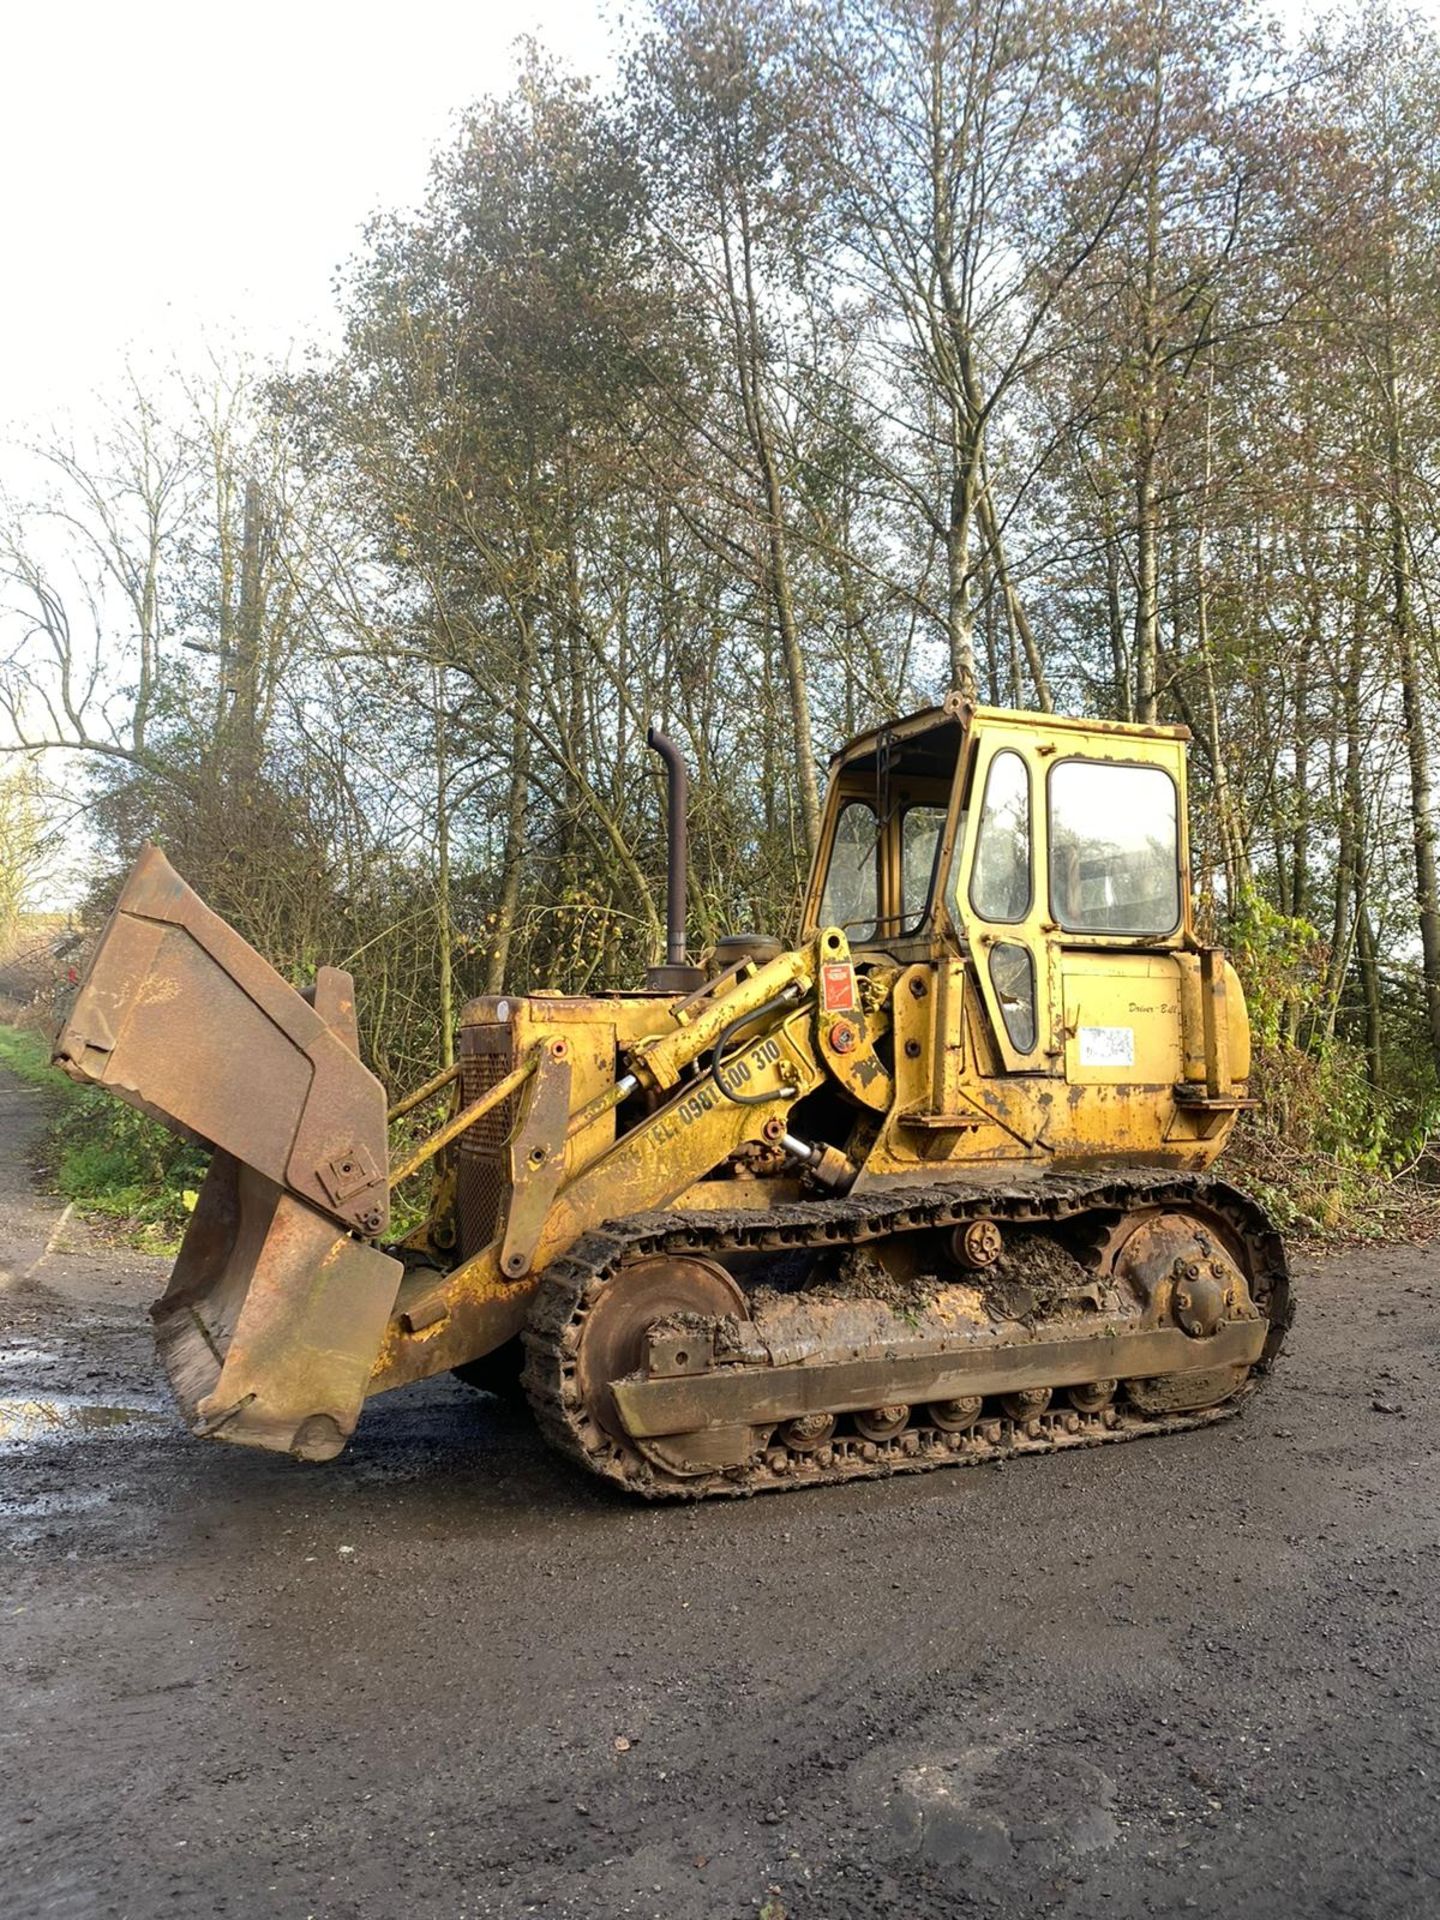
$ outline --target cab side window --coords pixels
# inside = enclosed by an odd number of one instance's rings
[[[1071,932],[1161,936],[1173,932],[1180,922],[1178,800],[1175,783],[1161,767],[1072,759],[1055,763],[1049,779],[1050,835],[1050,889],[1052,912],[1061,927]]]

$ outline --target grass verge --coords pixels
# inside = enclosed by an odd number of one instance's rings
[[[162,1126],[97,1089],[78,1087],[50,1066],[48,1040],[33,1030],[0,1024],[0,1064],[26,1083],[44,1089],[50,1097],[50,1115],[41,1153],[41,1169],[50,1184],[83,1214],[107,1223],[144,1251],[160,1254],[175,1252],[205,1167],[204,1151],[176,1137]]]
[[[64,1092],[70,1084],[49,1065],[49,1050],[38,1034],[6,1025],[0,1025],[0,1064],[8,1068],[19,1078],[27,1083]]]

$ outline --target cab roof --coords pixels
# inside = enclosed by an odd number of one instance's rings
[[[1080,732],[1092,735],[1098,733],[1134,739],[1162,739],[1186,742],[1192,738],[1189,727],[1181,725],[1153,725],[1074,717],[979,705],[952,691],[941,704],[880,725],[852,738],[831,755],[829,766],[862,761],[878,754],[882,748],[920,741],[928,733],[941,736],[934,741],[935,757],[953,765],[953,755],[965,730],[976,723],[997,722],[1021,725],[1038,734]],[[943,735],[954,733],[953,743]]]

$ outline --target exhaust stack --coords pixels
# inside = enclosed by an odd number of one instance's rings
[[[668,776],[668,860],[666,912],[667,924],[666,963],[647,969],[646,990],[657,993],[692,993],[705,983],[704,972],[685,963],[688,835],[688,775],[680,750],[672,739],[652,723],[647,732],[647,744],[665,760]]]

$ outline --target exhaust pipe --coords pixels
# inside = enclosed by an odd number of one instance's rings
[[[691,993],[706,982],[702,971],[685,963],[688,834],[688,774],[677,743],[652,723],[647,731],[647,745],[659,754],[668,768],[668,861],[666,909],[667,927],[666,963],[648,968],[646,978],[647,991],[659,993]]]

